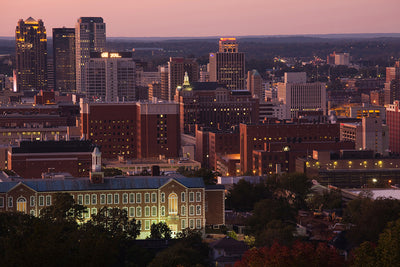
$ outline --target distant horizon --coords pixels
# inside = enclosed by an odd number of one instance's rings
[[[363,32],[365,33],[359,32],[361,33],[337,33],[303,34],[275,34],[267,35],[263,34],[257,35],[219,35],[197,36],[144,36],[106,36],[107,38],[118,39],[116,38],[145,39],[198,39],[211,39],[225,37],[246,38],[260,38],[279,37],[283,38],[288,37],[311,37],[320,38],[331,37],[332,39],[345,37],[350,38],[353,36],[361,38],[366,38],[389,37],[393,37],[393,35],[398,35],[400,38],[400,32]],[[16,36],[0,36],[0,38],[5,39],[12,39]],[[47,38],[52,38],[52,36],[47,33]],[[47,32],[49,30],[46,28]]]

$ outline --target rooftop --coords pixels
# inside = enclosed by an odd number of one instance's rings
[[[72,141],[23,141],[20,143],[20,147],[12,147],[12,154],[29,153],[51,153],[74,152],[92,152],[95,146],[91,141],[79,141],[76,140]]]

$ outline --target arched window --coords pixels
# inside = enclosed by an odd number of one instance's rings
[[[168,197],[168,211],[170,215],[177,215],[178,211],[178,197],[176,193],[170,193]]]
[[[23,197],[21,197],[17,199],[17,211],[26,213],[27,207],[27,202],[25,198]]]

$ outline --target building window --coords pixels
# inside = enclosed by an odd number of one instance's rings
[[[196,202],[201,202],[201,192],[196,192]]]
[[[30,206],[33,207],[35,206],[35,196],[31,196],[30,199]]]
[[[145,230],[150,230],[150,220],[145,220]]]
[[[100,204],[106,204],[106,198],[105,194],[101,194],[100,197]]]
[[[181,208],[181,216],[186,216],[186,206],[182,205]]]
[[[84,218],[90,218],[90,208],[87,208],[86,212],[84,214]]]
[[[107,194],[107,204],[112,204],[112,194]]]
[[[135,217],[135,208],[134,207],[130,207],[129,210],[129,217]]]
[[[151,215],[152,217],[156,217],[157,215],[157,207],[155,206],[154,205],[151,209]]]
[[[33,210],[30,210],[30,214],[31,216],[35,216],[35,210],[31,209]]]
[[[4,197],[0,197],[0,207],[4,207]]]
[[[168,206],[169,210],[168,210],[170,215],[176,215],[178,212],[178,198],[176,193],[171,193],[168,198]]]
[[[186,201],[185,192],[182,192],[181,195],[181,202],[185,202]]]
[[[135,203],[135,194],[134,193],[130,193],[129,196],[129,203],[131,204]]]
[[[92,205],[96,205],[97,203],[97,195],[96,194],[92,194]]]
[[[129,194],[125,193],[123,195],[123,204],[127,204],[128,202],[128,195]]]
[[[122,210],[125,211],[127,216],[128,216],[128,207],[123,207]]]
[[[90,205],[90,196],[91,195],[87,194],[85,196],[85,205]]]
[[[145,193],[145,203],[150,203],[150,194],[149,193]]]
[[[50,206],[51,204],[51,196],[46,196],[46,206]]]
[[[119,194],[114,194],[114,204],[119,204]]]
[[[150,215],[150,207],[146,206],[145,209],[145,217],[149,217]]]
[[[152,203],[156,203],[157,201],[157,194],[156,193],[152,193],[151,196],[151,201]]]
[[[201,205],[197,205],[196,208],[196,215],[201,215]]]
[[[165,216],[165,207],[163,206],[161,206],[161,216]]]
[[[160,198],[161,203],[164,203],[165,201],[165,193],[161,193]]]
[[[136,193],[136,203],[141,203],[141,193]]]
[[[194,202],[194,192],[190,192],[189,195],[189,202]]]
[[[189,225],[190,229],[194,229],[194,220],[192,219],[189,220]]]
[[[189,207],[189,215],[192,216],[194,215],[194,207],[195,206],[191,205]]]
[[[196,221],[196,227],[197,229],[201,229],[202,228],[201,225],[201,221],[202,220],[198,219]]]
[[[97,208],[92,208],[91,211],[92,216],[93,215],[97,215]]]
[[[39,196],[39,206],[44,206],[44,196]],[[78,197],[78,205],[79,203],[79,195]],[[82,197],[81,194],[80,196]],[[82,200],[83,202],[83,199]]]
[[[17,211],[21,212],[26,213],[27,208],[26,205],[27,207],[26,199],[23,197],[21,197],[17,199]]]
[[[182,219],[181,222],[181,228],[182,230],[187,228],[186,224],[186,220],[184,219]]]
[[[138,217],[142,217],[142,212],[141,207],[137,207],[136,210],[136,216]]]
[[[77,201],[79,205],[83,205],[83,195],[78,195],[78,201]],[[40,196],[39,198],[39,203],[40,201]]]

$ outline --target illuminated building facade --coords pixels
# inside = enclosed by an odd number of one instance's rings
[[[327,110],[326,103],[326,88],[324,83],[306,83],[306,72],[301,72],[295,73],[285,73],[285,83],[278,83],[278,99],[283,102],[286,106],[286,113],[288,117],[285,119],[297,118],[299,112],[304,111],[323,111],[323,114],[326,114]]]
[[[235,38],[220,38],[219,43],[219,52],[214,53],[210,53],[209,58],[209,68],[210,82],[217,82],[226,86],[230,90],[245,90],[245,57],[244,53],[238,51],[238,44]]]
[[[26,20],[19,20],[16,29],[16,61],[17,91],[34,90],[47,90],[47,43],[46,30],[42,20],[37,21],[31,17]]]
[[[93,215],[98,213],[104,206],[126,210],[128,217],[141,223],[141,233],[139,238],[147,238],[150,234],[150,228],[153,223],[166,222],[171,230],[173,238],[179,232],[187,228],[199,230],[204,234],[206,225],[225,225],[224,212],[224,186],[205,186],[202,178],[183,178],[159,176],[153,177],[120,177],[104,178],[100,175],[97,179],[87,178],[43,180],[15,181],[4,181],[0,183],[0,212],[9,211],[18,211],[35,216],[39,215],[41,210],[53,204],[55,193],[68,193],[72,195],[77,203],[86,206],[88,212],[84,214],[84,218],[88,220]]]
[[[185,73],[187,73],[190,82],[197,82],[199,79],[199,66],[195,59],[175,58],[171,57],[168,63],[168,98],[165,100],[174,100],[174,98],[177,87],[183,85]]]
[[[75,28],[76,68],[76,91],[79,93],[86,93],[86,80],[85,66],[89,61],[91,52],[101,52],[105,51],[106,47],[106,25],[101,17],[80,17],[77,22]]]
[[[54,84],[54,90],[64,93],[76,93],[76,81],[75,42],[75,28],[67,28],[53,28],[53,53],[54,75],[55,80]]]
[[[110,52],[91,52],[89,60],[83,68],[86,74],[86,96],[91,101],[121,102],[128,101],[135,101],[135,62],[133,61],[131,52],[122,52],[118,53]]]

